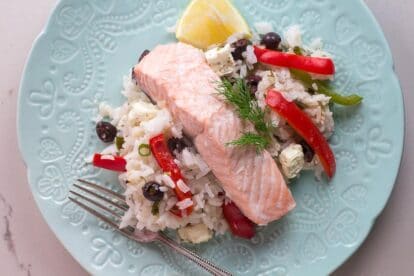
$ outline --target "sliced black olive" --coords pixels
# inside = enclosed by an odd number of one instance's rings
[[[302,140],[299,144],[301,145],[304,153],[304,157],[305,161],[309,163],[310,162],[313,160],[315,153],[313,149],[305,142],[307,141]]]
[[[314,95],[316,94],[316,90],[315,92],[314,88],[308,88],[307,91],[309,94]]]
[[[262,45],[265,45],[266,48],[272,50],[278,50],[279,46],[281,42],[281,38],[279,34],[272,32],[268,32],[270,33],[265,34],[262,39],[261,42]]]
[[[246,82],[247,84],[250,88],[251,93],[254,94],[257,92],[259,82],[262,80],[262,77],[257,75],[252,75],[246,78]]]
[[[234,60],[243,60],[243,54],[246,50],[248,45],[252,44],[251,43],[249,40],[245,39],[241,39],[235,42],[231,45],[234,49],[234,51],[232,53]]]
[[[179,154],[180,153],[186,148],[191,146],[192,144],[190,139],[184,136],[182,137],[184,138],[176,138],[174,137],[169,139],[167,142],[168,147],[171,153],[174,153],[176,150]]]
[[[142,189],[144,197],[149,200],[155,202],[159,201],[163,199],[164,194],[165,193],[160,190],[161,185],[158,183],[154,181],[149,181],[151,182],[147,182]]]
[[[117,134],[117,130],[115,126],[108,122],[102,121],[101,121],[97,123],[96,127],[96,131],[97,135],[102,141],[106,143],[110,143],[113,142]]]

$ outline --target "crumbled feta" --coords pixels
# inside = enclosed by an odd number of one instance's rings
[[[234,72],[235,63],[231,53],[231,48],[229,44],[227,44],[223,47],[217,47],[207,51],[205,54],[206,59],[211,68],[220,76],[228,75]]]
[[[290,179],[295,178],[303,168],[305,163],[303,150],[301,145],[295,144],[291,144],[280,153],[279,160],[282,166],[282,169],[285,176]]]
[[[181,239],[185,241],[190,242],[194,244],[197,244],[205,242],[211,239],[213,235],[212,231],[204,224],[198,224],[194,225],[191,225],[178,229],[178,233]]]

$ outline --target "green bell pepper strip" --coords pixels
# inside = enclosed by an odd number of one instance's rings
[[[312,84],[316,84],[318,89],[315,92],[331,97],[331,101],[337,104],[347,106],[352,106],[357,105],[361,103],[363,99],[361,96],[354,94],[347,96],[342,95],[332,90],[327,84],[322,81],[318,80],[313,80],[311,76],[306,72],[294,69],[290,69],[292,77],[300,81],[304,85],[306,89],[314,89]]]

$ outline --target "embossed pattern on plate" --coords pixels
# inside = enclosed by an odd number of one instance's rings
[[[175,40],[164,28],[174,24],[187,1],[146,0],[60,0],[45,30],[35,43],[26,68],[20,92],[18,122],[20,147],[28,167],[29,181],[35,198],[47,222],[71,254],[93,275],[193,275],[201,273],[197,267],[160,245],[140,245],[120,237],[104,224],[98,222],[66,199],[68,187],[79,177],[101,182],[113,189],[119,189],[114,175],[85,165],[85,158],[103,147],[95,136],[93,118],[97,111],[97,102],[108,101],[116,105],[123,101],[120,93],[122,79],[144,49],[150,49],[157,44]],[[338,159],[338,172],[332,183],[316,182],[311,174],[303,174],[291,187],[298,204],[296,210],[283,219],[259,230],[258,235],[251,241],[245,241],[228,236],[216,237],[206,245],[189,247],[239,275],[322,275],[331,272],[353,253],[366,237],[375,218],[383,208],[391,192],[400,162],[404,127],[402,95],[393,67],[390,51],[380,29],[362,1],[304,0],[297,1],[281,0],[234,0],[249,22],[270,21],[279,32],[292,24],[300,24],[305,32],[304,39],[308,44],[314,37],[323,37],[325,48],[333,54],[338,68],[336,84],[342,91],[357,92],[365,97],[364,105],[354,108],[335,107],[336,131],[331,143]]]

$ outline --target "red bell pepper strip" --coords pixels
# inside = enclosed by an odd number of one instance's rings
[[[119,172],[125,172],[126,170],[126,166],[127,162],[126,161],[123,157],[119,156],[103,155],[98,153],[94,155],[93,161],[93,165],[96,167]]]
[[[286,53],[265,49],[255,46],[255,53],[257,58],[259,62],[270,65],[290,68],[304,71],[315,74],[326,75],[335,75],[335,67],[334,63],[331,58],[327,58],[304,56],[298,55],[290,53]]]
[[[273,89],[269,89],[266,99],[267,105],[273,109],[277,113],[286,120],[291,127],[306,141],[315,152],[317,154],[324,169],[330,179],[334,176],[336,169],[336,162],[335,157],[327,141],[323,135],[308,116],[293,102],[290,102],[285,99],[281,93]]]
[[[192,199],[192,194],[190,191],[186,193],[183,192],[178,188],[177,183],[180,180],[185,181],[184,177],[182,176],[181,171],[177,164],[175,163],[174,158],[169,150],[167,145],[163,134],[161,134],[152,138],[151,138],[149,143],[151,151],[161,169],[170,176],[176,185],[175,186],[174,191],[179,202],[188,198]],[[181,212],[181,216],[185,216],[191,214],[194,206],[191,206]],[[172,213],[177,215],[177,212],[172,212]]]
[[[250,221],[247,217],[245,217],[237,206],[232,202],[226,203],[223,206],[223,215],[229,225],[231,231],[234,235],[242,238],[249,239],[253,238],[255,234],[255,227],[254,223]]]
[[[262,55],[268,52],[269,50],[265,48],[254,46],[254,52],[258,60],[259,59],[260,59]]]

